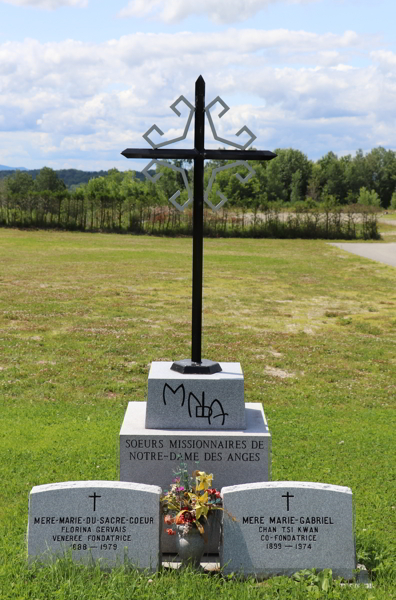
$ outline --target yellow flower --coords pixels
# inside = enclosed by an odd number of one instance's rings
[[[198,495],[193,493],[189,493],[190,501],[193,508],[196,514],[197,521],[202,515],[206,517],[208,513],[210,506],[205,504],[209,501],[208,493],[206,491],[203,495]]]
[[[198,491],[202,490],[206,490],[211,487],[212,484],[213,474],[209,474],[209,475],[202,471],[198,471],[198,475],[196,477],[196,490]]]
[[[208,494],[206,493],[201,496],[197,496],[197,501],[195,505],[196,519],[198,520],[203,514],[206,518],[209,510],[209,506],[205,505],[208,500]]]

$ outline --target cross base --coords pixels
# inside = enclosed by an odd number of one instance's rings
[[[220,364],[216,362],[204,359],[200,362],[194,362],[190,359],[184,359],[179,361],[173,362],[171,369],[177,372],[185,374],[192,374],[209,375],[217,373],[222,371]]]

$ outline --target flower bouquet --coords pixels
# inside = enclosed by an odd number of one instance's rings
[[[182,464],[178,472],[176,472],[170,488],[161,498],[162,509],[164,514],[164,523],[171,526],[165,531],[170,535],[176,535],[172,525],[178,526],[178,530],[184,536],[197,529],[202,536],[206,536],[204,526],[207,522],[208,516],[216,510],[222,510],[222,500],[219,491],[212,487],[213,474],[208,474],[204,471],[195,470],[190,477],[186,465]]]

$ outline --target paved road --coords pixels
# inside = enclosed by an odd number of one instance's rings
[[[341,249],[355,254],[362,257],[384,263],[396,267],[396,243],[332,243],[330,244]]]

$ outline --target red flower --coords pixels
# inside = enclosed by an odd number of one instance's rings
[[[173,529],[169,528],[167,530],[166,528],[166,533],[169,535],[175,535],[176,533]]]
[[[177,524],[181,524],[190,523],[196,520],[195,517],[190,512],[186,511],[177,516],[176,518],[176,522]]]
[[[166,515],[164,518],[164,523],[166,524],[170,524],[174,523],[174,518],[169,515]]]

